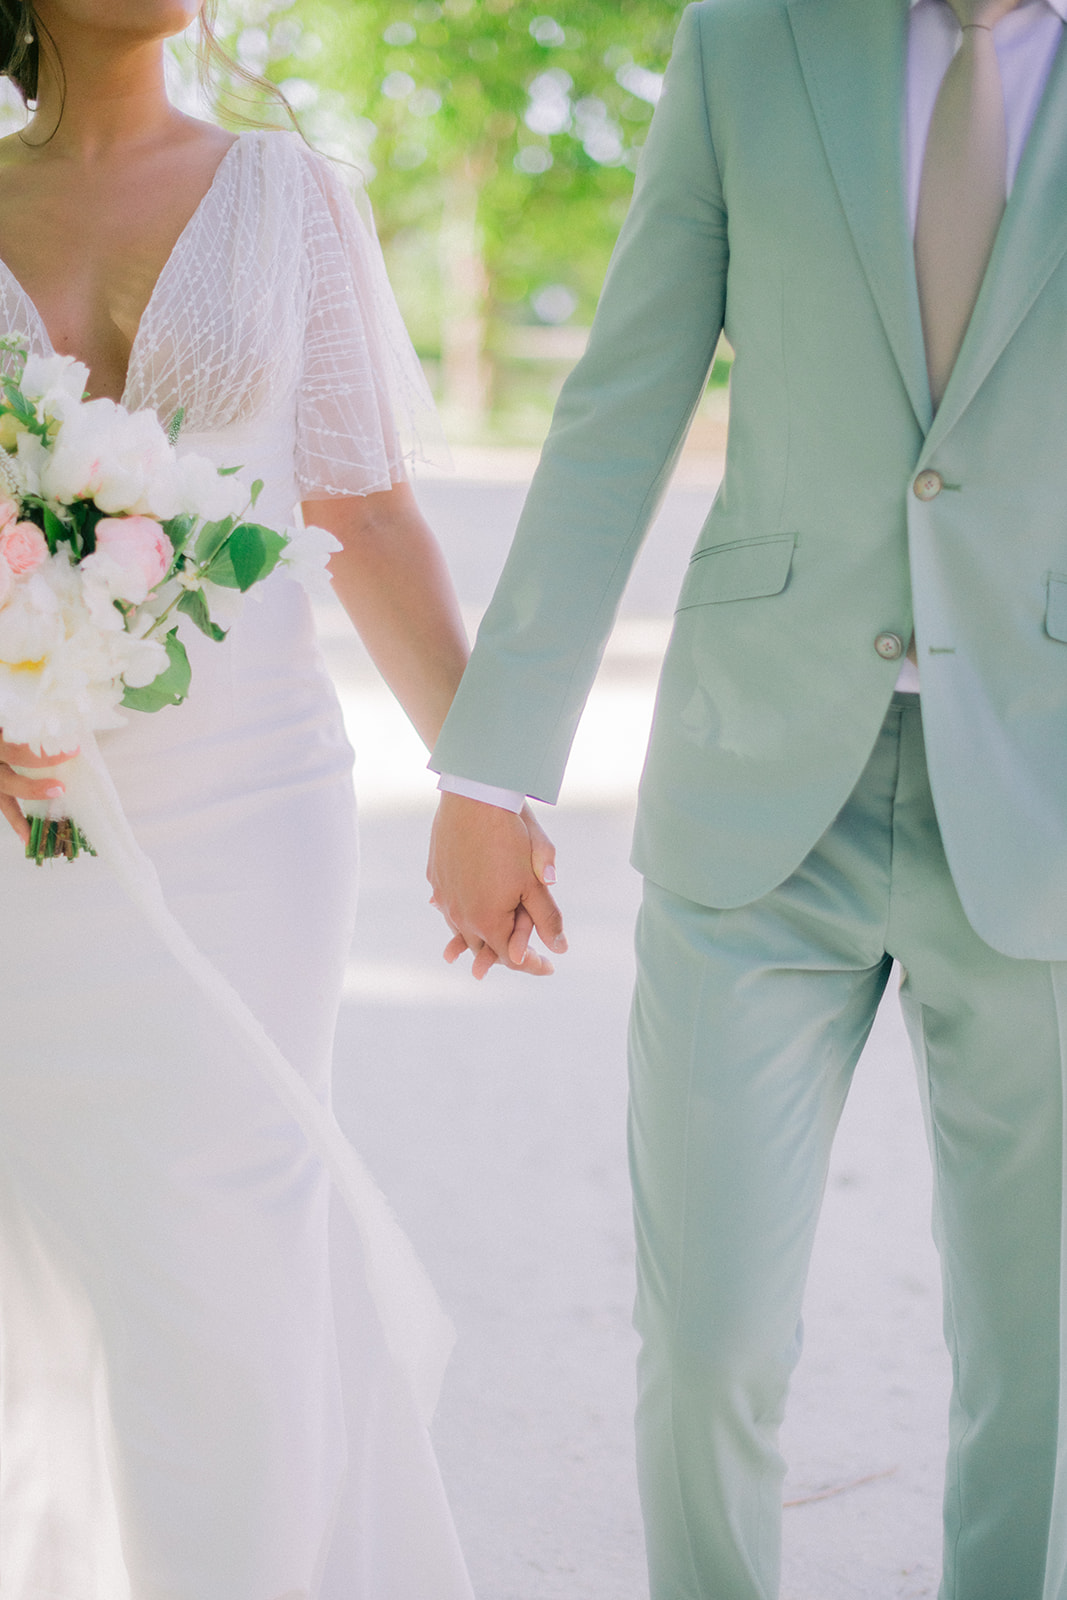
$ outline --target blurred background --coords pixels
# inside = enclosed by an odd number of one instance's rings
[[[423,866],[435,792],[422,749],[337,607],[320,607],[319,628],[355,750],[364,860],[361,915],[350,959],[338,1044],[337,1110],[414,1238],[457,1325],[459,1339],[437,1422],[437,1445],[480,1600],[639,1600],[647,1594],[632,1449],[634,1337],[630,1325],[633,1271],[625,1149],[625,1036],[638,882],[626,863],[636,790],[677,584],[722,472],[731,352],[722,344],[672,489],[640,559],[577,739],[560,807],[545,820],[557,841],[571,952],[549,984],[493,973],[482,988],[439,960],[446,933],[428,907]],[[242,70],[280,86],[312,145],[350,166],[353,187],[367,187],[395,292],[444,417],[457,472],[419,471],[415,489],[443,544],[472,634],[493,589],[561,383],[582,350],[662,79],[683,0],[220,0],[217,34]],[[807,1337],[788,1420],[783,1600],[914,1600],[936,1594],[947,1362],[941,1340],[937,1264],[929,1237],[929,1177],[912,1069],[892,994],[866,1051],[838,1140],[805,1310]],[[172,94],[187,109],[235,125],[248,118],[284,123],[277,105],[239,73],[202,85],[188,40],[171,53]],[[0,84],[0,132],[22,124],[23,108]]]
[[[313,146],[351,165],[353,183],[366,183],[391,278],[453,442],[536,446],[544,437],[557,389],[582,349],[613,242],[628,205],[636,162],[660,89],[682,0],[404,0],[220,0],[217,29],[220,41],[246,71],[279,85]],[[279,121],[277,109],[252,86],[231,76],[204,94],[187,41],[172,51],[173,91],[180,104],[238,123],[242,114]],[[694,441],[722,448],[729,353],[722,350]],[[21,107],[10,89],[0,119],[9,126],[21,123]]]

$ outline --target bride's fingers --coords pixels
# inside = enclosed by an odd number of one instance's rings
[[[472,977],[478,980],[483,979],[493,966],[498,964],[498,958],[489,944],[483,944],[474,954],[471,971]]]
[[[0,793],[0,813],[24,844],[28,843],[30,834],[29,824],[14,799]]]
[[[38,800],[58,798],[65,792],[64,785],[52,776],[36,779],[15,772],[8,764],[0,764],[0,795],[9,799]]]
[[[51,767],[70,760],[79,753],[77,749],[55,755],[40,755],[33,752],[28,746],[9,743],[0,736],[0,762],[27,768]]]

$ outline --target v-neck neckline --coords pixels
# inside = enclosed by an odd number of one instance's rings
[[[169,276],[189,237],[195,229],[209,201],[223,177],[231,158],[249,135],[245,133],[238,133],[217,164],[210,183],[184,224],[157,277],[141,315],[130,346],[120,404],[127,405],[130,389],[130,383],[142,334],[165,279]],[[0,270],[25,302],[36,324],[47,352],[53,355],[58,354],[42,315],[34,301],[4,259],[0,256]]]

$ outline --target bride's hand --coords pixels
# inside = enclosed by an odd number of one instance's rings
[[[51,774],[42,780],[21,775],[13,770],[16,766],[22,768],[51,768],[72,758],[76,751],[54,756],[35,755],[28,746],[8,743],[0,731],[0,812],[24,844],[29,841],[29,825],[18,803],[19,800],[36,800],[57,798],[64,793],[64,787]]]

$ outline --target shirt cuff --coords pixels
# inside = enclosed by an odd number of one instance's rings
[[[458,795],[502,808],[517,814],[521,812],[527,797],[519,791],[494,786],[474,780],[467,780],[444,772],[440,777],[437,786],[439,791]]]

